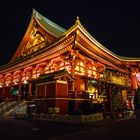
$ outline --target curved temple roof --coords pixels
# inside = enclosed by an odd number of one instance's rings
[[[94,44],[102,50],[108,54],[112,56],[120,61],[122,61],[127,62],[125,61],[130,62],[140,62],[140,58],[136,57],[132,57],[120,56],[111,51],[104,46],[95,39],[85,28],[81,23],[79,17],[77,17],[77,19],[75,23],[75,25],[74,25],[69,29],[65,32],[65,34],[69,34],[78,28],[79,29],[83,32],[86,37]]]
[[[40,14],[34,9],[33,10],[33,16],[36,20],[40,26],[41,26],[51,34],[57,37],[62,36],[66,31],[64,28],[58,25],[45,17]]]
[[[93,49],[96,48],[100,54],[100,51],[98,50],[102,50],[103,53],[104,51],[105,59],[108,59],[113,58],[112,60],[116,61],[116,60],[120,62],[125,62],[121,64],[136,65],[140,63],[140,58],[124,57],[118,55],[114,53],[98,42],[84,27],[81,23],[78,17],[74,25],[70,28],[67,30],[60,26],[43,16],[34,9],[33,8],[32,15],[32,16],[30,23],[24,37],[15,54],[11,60],[14,60],[18,53],[20,53],[22,46],[23,48],[25,44],[23,45],[24,40],[26,40],[29,38],[27,37],[26,39],[26,34],[29,34],[34,20],[37,22],[41,28],[43,28],[46,32],[59,39],[55,42],[54,43],[56,44],[63,40],[69,35],[73,32],[77,31],[77,30],[81,31],[81,32],[87,39],[91,43],[91,47],[93,44],[93,46],[95,45],[97,47],[93,47]],[[18,62],[10,61],[9,63],[4,65],[5,66],[0,67],[0,70],[3,69],[7,68],[14,65],[18,63],[20,63],[20,61]],[[51,46],[52,48],[54,44],[51,44]],[[32,19],[34,19],[33,21]]]

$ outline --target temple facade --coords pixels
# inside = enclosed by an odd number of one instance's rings
[[[0,67],[0,102],[14,100],[31,100],[35,102],[36,106],[36,113],[57,114],[93,114],[97,112],[101,112],[105,115],[108,114],[115,115],[122,114],[126,110],[135,110],[134,102],[134,98],[139,88],[140,76],[140,58],[134,58],[118,56],[99,43],[82,25],[78,17],[73,25],[67,30],[48,19],[35,10],[33,10],[30,22],[23,38],[17,50],[11,59],[10,62]]]

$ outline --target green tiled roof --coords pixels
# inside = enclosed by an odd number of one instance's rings
[[[63,35],[66,31],[63,27],[60,26],[50,20],[43,16],[35,10],[33,8],[33,15],[34,17],[41,26],[51,34],[57,37],[59,37]]]

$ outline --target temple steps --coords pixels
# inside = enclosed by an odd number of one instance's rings
[[[27,106],[28,102],[26,101],[9,101],[7,102],[2,102],[0,105],[0,117],[9,118],[15,118],[17,114],[22,114],[26,115],[27,110]]]

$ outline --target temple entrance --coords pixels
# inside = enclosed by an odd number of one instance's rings
[[[112,85],[106,84],[105,89],[107,100],[105,103],[104,113],[110,115],[112,116],[110,117],[118,117],[123,115],[124,109],[123,101],[122,92],[124,88],[125,87],[123,87],[119,85],[111,84]]]
[[[22,101],[24,99],[28,99],[27,98],[29,94],[29,84],[22,84],[20,89],[21,97]]]

